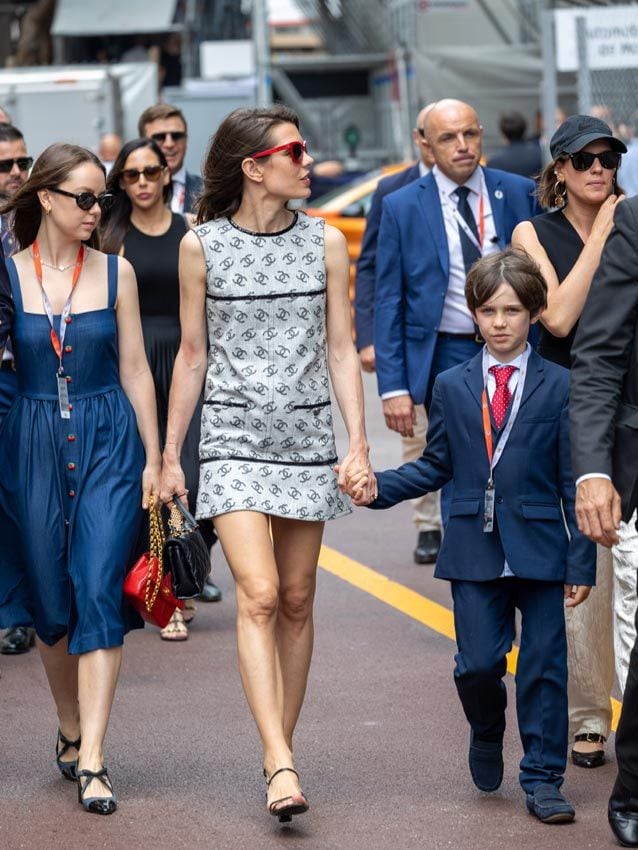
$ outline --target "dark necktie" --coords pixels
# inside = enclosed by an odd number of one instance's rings
[[[16,248],[15,238],[8,226],[7,217],[5,216],[0,218],[0,238],[3,247],[5,258],[6,258],[12,255]]]
[[[458,204],[457,206],[459,213],[475,236],[478,243],[479,236],[476,223],[468,198],[470,190],[467,186],[460,186],[454,191],[458,198]],[[474,262],[481,257],[481,253],[476,246],[468,236],[460,224],[458,224],[460,239],[465,270],[467,274]]]
[[[502,426],[509,403],[511,399],[511,395],[508,384],[511,377],[518,367],[512,366],[498,366],[494,365],[489,368],[489,372],[494,376],[496,383],[496,388],[492,397],[491,404],[493,416],[499,430]]]

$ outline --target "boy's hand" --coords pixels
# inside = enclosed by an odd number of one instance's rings
[[[586,600],[590,594],[591,590],[591,586],[578,586],[566,584],[564,586],[565,607],[572,608],[577,606]]]

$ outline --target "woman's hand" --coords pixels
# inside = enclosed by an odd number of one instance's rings
[[[612,194],[602,204],[597,214],[592,227],[591,236],[598,239],[603,243],[606,241],[613,227],[615,211],[619,202],[625,198],[625,195],[616,196]]]
[[[340,490],[349,494],[356,505],[366,505],[375,500],[377,496],[377,487],[376,478],[369,461],[367,448],[355,451],[350,450],[339,466],[334,467],[339,476],[338,482]]]
[[[143,493],[142,506],[145,511],[157,505],[160,491],[161,467],[160,463],[150,463],[145,466],[142,475],[142,485]]]
[[[178,460],[168,459],[165,456],[163,460],[159,496],[162,503],[166,504],[171,502],[174,495],[176,495],[184,502],[186,507],[188,507],[187,496],[187,492],[185,484],[185,476],[181,466]]]

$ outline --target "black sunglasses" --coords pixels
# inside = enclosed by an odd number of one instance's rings
[[[27,157],[19,157],[11,159],[6,159],[0,160],[0,173],[9,173],[16,164],[20,171],[28,171],[31,167],[34,161],[32,157],[25,156]]]
[[[178,131],[174,132],[171,131],[167,132],[158,132],[151,135],[152,139],[161,144],[165,142],[169,135],[175,143],[183,140],[187,137],[187,133],[184,131]]]
[[[97,195],[91,192],[82,192],[77,194],[58,188],[49,188],[49,191],[68,197],[73,198],[80,209],[84,211],[90,211],[97,202],[101,211],[105,211],[110,208],[114,200],[114,195],[110,193],[104,193]]]
[[[575,170],[580,172],[589,170],[597,158],[602,168],[610,170],[619,168],[621,160],[621,153],[613,150],[607,150],[599,153],[594,153],[581,151],[568,155]]]
[[[126,185],[132,185],[138,182],[142,175],[151,182],[157,182],[162,174],[163,166],[159,165],[153,165],[151,166],[147,166],[142,169],[124,169],[121,173],[121,178]]]

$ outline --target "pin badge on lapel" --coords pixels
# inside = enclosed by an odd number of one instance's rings
[[[494,193],[494,197],[499,200],[503,199],[504,195],[503,191],[499,189],[497,189]]]

